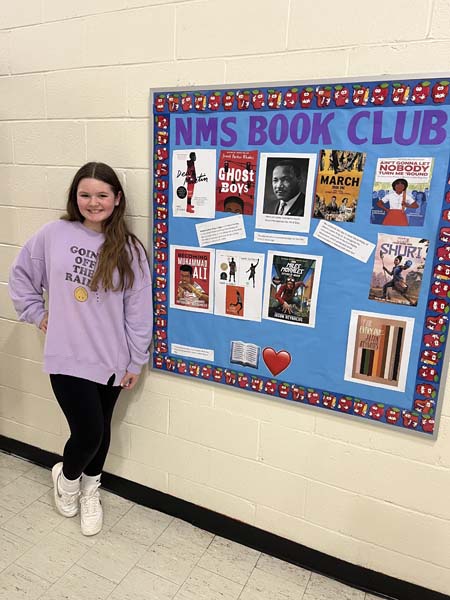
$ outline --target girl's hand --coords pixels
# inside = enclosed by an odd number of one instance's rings
[[[123,388],[127,390],[131,390],[136,384],[139,378],[139,374],[129,373],[131,372],[126,372],[126,373],[122,379],[120,385]]]
[[[45,334],[47,333],[48,319],[48,313],[46,313],[39,326],[39,329]]]

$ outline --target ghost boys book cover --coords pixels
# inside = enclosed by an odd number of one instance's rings
[[[410,352],[414,319],[408,317],[404,317],[357,311],[352,311],[350,323],[345,372],[345,380],[401,391],[405,389],[408,361]]]
[[[384,234],[378,234],[378,239],[374,257],[374,263],[368,299],[378,301],[413,306],[417,305],[422,283],[425,262],[430,241],[422,238]]]
[[[258,151],[222,150],[220,153],[216,185],[216,210],[222,212],[231,212],[248,215],[252,215],[254,210],[254,204],[256,185],[256,173],[258,158]]]

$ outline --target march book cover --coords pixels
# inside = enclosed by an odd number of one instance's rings
[[[313,214],[314,218],[345,222],[354,222],[356,214],[360,189],[362,180],[366,156],[363,152],[352,151],[348,150],[322,149],[320,152],[319,167],[316,180],[315,196]]]

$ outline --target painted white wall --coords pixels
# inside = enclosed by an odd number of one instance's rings
[[[35,328],[17,323],[6,290],[8,267],[22,244],[40,225],[59,216],[65,203],[65,192],[77,167],[91,159],[107,161],[120,171],[130,199],[130,221],[135,232],[147,243],[150,235],[149,148],[149,88],[267,81],[446,72],[450,64],[450,0],[380,0],[376,2],[283,0],[168,0],[18,0],[2,3],[0,22],[0,433],[50,451],[62,452],[67,430],[41,367],[43,338]],[[445,399],[438,441],[432,442],[290,404],[154,372],[145,372],[135,393],[124,393],[116,414],[113,441],[107,468],[116,474],[185,499],[356,564],[447,593],[450,586],[450,395]]]

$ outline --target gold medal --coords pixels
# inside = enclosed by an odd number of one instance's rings
[[[76,300],[80,302],[86,302],[88,298],[88,294],[87,290],[83,287],[77,287],[74,291],[74,295]]]

